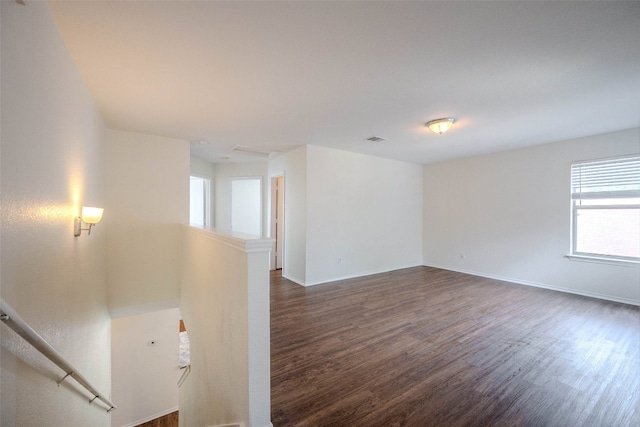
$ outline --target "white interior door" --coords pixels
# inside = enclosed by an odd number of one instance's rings
[[[262,236],[262,215],[261,178],[233,178],[231,181],[231,231],[238,232]]]

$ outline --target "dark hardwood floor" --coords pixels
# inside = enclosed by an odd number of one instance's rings
[[[281,278],[279,272],[272,273],[271,298],[271,341],[272,421],[274,426],[564,426],[640,426],[640,311],[637,307],[508,283],[427,267],[417,267],[368,277],[305,288]]]
[[[138,425],[137,427],[178,427],[179,417],[178,410],[162,417],[157,418],[153,420]]]

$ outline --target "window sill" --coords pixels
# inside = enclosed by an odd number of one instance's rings
[[[616,259],[586,255],[568,254],[564,256],[573,261],[577,261],[598,263],[605,264],[622,266],[631,267],[640,267],[640,261],[630,260]]]

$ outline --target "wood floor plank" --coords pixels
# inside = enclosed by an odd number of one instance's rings
[[[637,307],[508,283],[427,267],[417,267],[306,288],[283,279],[278,272],[272,274],[271,297],[272,373],[272,422],[276,426],[640,426],[640,311]]]
[[[166,415],[144,423],[137,426],[138,427],[178,427],[179,423],[179,415],[178,411],[176,411]]]

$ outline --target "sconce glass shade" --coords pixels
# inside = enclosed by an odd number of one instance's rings
[[[74,223],[74,236],[78,237],[81,235],[81,231],[88,231],[87,235],[90,235],[92,227],[96,224],[100,222],[102,218],[104,209],[103,208],[87,207],[82,206],[81,216],[75,218]],[[82,228],[82,223],[88,224],[88,228]]]
[[[438,119],[432,120],[425,124],[430,130],[437,134],[441,134],[447,131],[453,124],[456,120],[453,118],[442,118]]]
[[[81,217],[83,222],[89,225],[94,225],[100,222],[102,218],[104,209],[103,208],[89,207],[84,207],[83,205]]]

